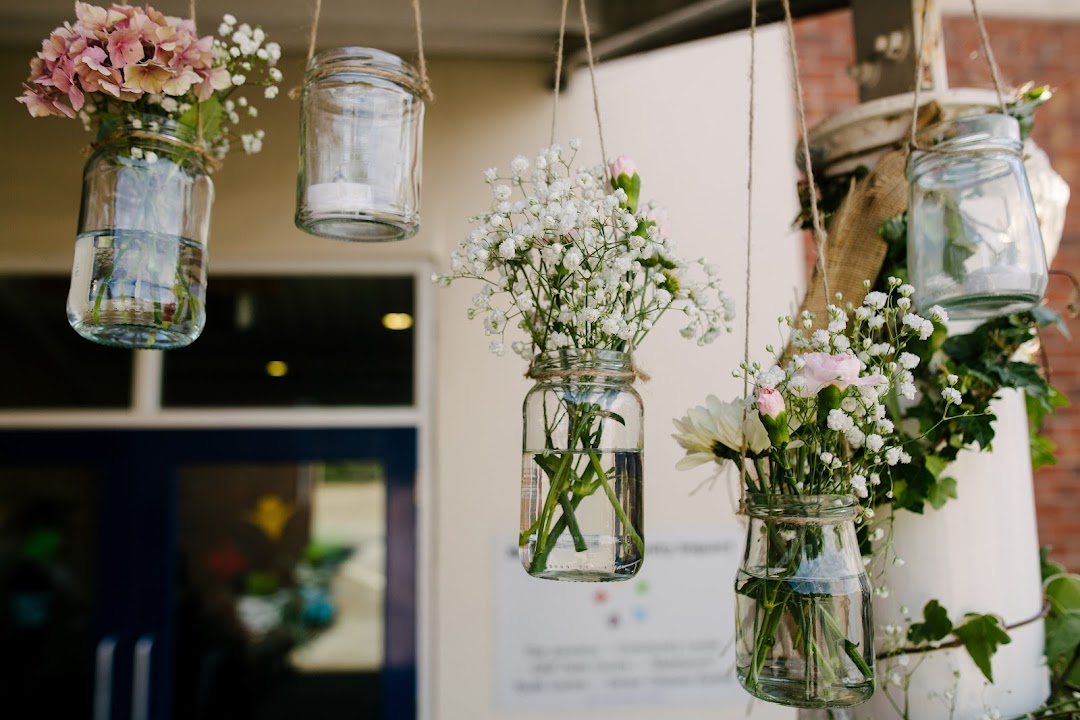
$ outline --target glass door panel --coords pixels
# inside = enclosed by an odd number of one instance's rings
[[[89,718],[94,681],[94,605],[101,488],[100,471],[91,468],[25,467],[0,467],[0,702],[17,716],[33,711],[33,717]]]
[[[177,623],[178,659],[174,691],[176,720],[228,717],[275,718],[291,707],[311,720],[335,717],[348,708],[378,709],[383,649],[383,593],[385,589],[386,489],[380,463],[344,460],[330,463],[206,464],[179,467],[179,550],[183,567]]]

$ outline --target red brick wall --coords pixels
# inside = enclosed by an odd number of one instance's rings
[[[986,27],[1005,83],[1019,85],[1031,80],[1038,85],[1050,84],[1055,97],[1038,111],[1034,139],[1048,154],[1056,171],[1062,175],[1072,188],[1064,236],[1053,267],[1080,275],[1080,144],[1073,137],[1080,138],[1080,22],[1051,22],[988,18]],[[1070,341],[1054,330],[1045,334],[1044,343],[1051,365],[1053,383],[1073,404],[1048,420],[1043,432],[1058,445],[1058,465],[1037,471],[1035,480],[1040,542],[1053,547],[1051,557],[1075,571],[1080,571],[1080,319],[1069,319],[1068,326],[1075,341]],[[797,22],[798,53],[805,91],[808,122],[812,124],[858,103],[857,86],[847,73],[854,51],[849,11],[841,11]],[[944,20],[945,43],[950,86],[992,88],[989,70],[981,54],[973,18],[958,16]],[[1062,278],[1052,278],[1047,298],[1052,307],[1063,312],[1072,286]]]

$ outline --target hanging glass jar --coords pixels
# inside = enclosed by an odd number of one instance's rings
[[[874,645],[870,587],[861,557],[855,531],[856,503],[852,497],[836,495],[788,496],[750,494],[745,502],[749,522],[744,558],[736,579],[736,672],[742,686],[756,698],[791,706],[815,708],[853,706],[870,698],[874,691]]]
[[[918,146],[926,150],[914,150],[909,157],[907,170],[910,188],[908,212],[908,266],[918,308],[924,311],[935,305],[943,306],[955,320],[980,320],[1030,309],[1040,303],[1048,282],[1047,260],[1023,161],[1019,127],[1015,118],[997,113],[953,119],[927,128],[918,135]]]
[[[136,349],[171,349],[186,346],[199,336],[204,326],[209,224],[214,190],[208,171],[208,158],[192,127],[157,116],[129,116],[101,124],[93,153],[84,167],[81,205],[67,308],[68,321],[80,335],[99,344]]]
[[[639,569],[643,559],[643,410],[640,397],[631,384],[633,377],[629,354],[611,350],[567,349],[538,354],[529,372],[537,382],[524,399],[524,415],[520,555],[528,574],[545,579],[603,582],[630,579]]]
[[[412,67],[395,55],[368,48],[348,47],[326,50],[314,57],[307,70],[301,101],[300,151],[295,222],[298,228],[313,235],[337,239],[373,242],[405,239],[418,232],[420,221],[420,190],[424,104],[418,76]]]

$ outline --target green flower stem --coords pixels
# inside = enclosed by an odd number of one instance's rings
[[[848,639],[846,634],[839,626],[835,618],[826,609],[820,614],[825,623],[843,645],[845,652],[851,660],[861,672],[866,679],[872,677],[873,673],[866,661],[858,651],[858,644],[852,642]]]
[[[786,582],[773,580],[765,582],[765,587],[761,589],[763,597],[761,604],[765,608],[761,628],[755,630],[753,658],[751,665],[751,676],[755,687],[760,681],[760,674],[765,664],[768,654],[774,643],[776,633],[782,620],[787,602],[790,597],[790,590],[782,600],[778,600],[782,590],[786,589]],[[773,585],[775,591],[772,598],[768,597],[768,585]]]
[[[575,508],[572,504],[570,495],[565,493],[560,493],[558,501],[563,511],[562,517],[566,519],[566,527],[570,530],[576,552],[581,552],[587,551],[588,547],[583,537],[575,515]],[[558,539],[558,535],[549,536],[551,545]]]
[[[554,513],[554,509],[559,499],[564,494],[564,486],[570,486],[567,477],[571,470],[573,461],[573,454],[568,452],[563,454],[557,471],[551,482],[541,515],[541,524],[537,536],[536,547],[543,548],[550,543],[554,543],[557,537],[550,537],[550,524]],[[547,552],[544,553],[545,558],[552,548],[547,548]]]
[[[619,519],[629,531],[639,552],[644,553],[644,545],[643,540],[640,535],[631,523],[614,492],[600,464],[599,459],[593,452],[589,454],[590,461],[594,467],[601,484]]]
[[[761,487],[765,488],[765,478],[767,477],[760,457],[753,458],[753,462]]]
[[[542,547],[537,544],[537,552],[534,556],[528,572],[537,573],[541,571],[546,567],[547,559],[554,546],[553,542]],[[550,536],[556,538],[566,529],[568,516],[564,514],[556,522],[551,530]],[[574,496],[570,502],[571,507],[576,510],[584,496]]]

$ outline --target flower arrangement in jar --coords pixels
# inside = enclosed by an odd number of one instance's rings
[[[717,268],[702,260],[688,262],[678,257],[663,210],[639,203],[641,180],[634,163],[623,156],[607,167],[574,168],[579,142],[566,149],[554,144],[530,158],[514,157],[508,176],[490,168],[484,175],[494,194],[490,209],[474,218],[476,227],[451,255],[451,274],[435,278],[443,286],[464,278],[481,282],[468,316],[482,320],[493,353],[506,353],[508,328],[522,329],[527,338],[509,341],[510,350],[530,362],[529,376],[537,382],[524,402],[523,460],[520,553],[525,568],[532,576],[564,580],[603,581],[631,578],[639,569],[644,554],[642,492],[643,413],[640,398],[631,383],[640,375],[631,356],[661,317],[674,310],[687,320],[681,334],[702,344],[712,342],[733,320],[733,304],[721,289]]]
[[[114,3],[107,8],[76,1],[74,23],[68,22],[51,32],[32,61],[20,101],[33,116],[78,118],[97,135],[84,170],[82,200],[68,308],[69,321],[82,336],[105,345],[165,349],[187,345],[199,335],[205,321],[205,292],[209,218],[213,197],[212,170],[237,142],[247,154],[261,151],[264,132],[237,130],[243,119],[257,117],[257,108],[243,91],[257,86],[265,99],[275,98],[282,76],[276,65],[282,50],[262,32],[226,14],[215,35],[199,36],[193,20],[164,15],[153,8]]]

